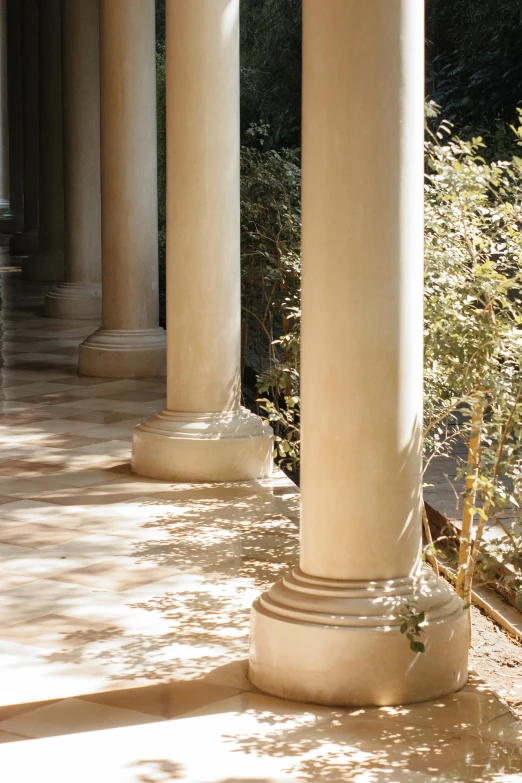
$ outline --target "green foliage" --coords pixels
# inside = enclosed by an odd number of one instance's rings
[[[455,442],[463,440],[470,450],[475,438],[478,444],[475,462],[461,461],[457,478],[467,476],[465,501],[475,526],[464,544],[468,549],[464,569],[468,588],[480,538],[493,522],[506,529],[502,539],[487,543],[489,555],[514,569],[513,589],[517,589],[522,571],[522,519],[520,509],[522,498],[522,159],[515,155],[510,161],[487,162],[481,155],[485,146],[480,136],[466,141],[453,136],[450,124],[442,121],[433,133],[428,131],[426,144],[425,227],[425,443],[427,461],[439,454],[451,454]],[[244,340],[256,362],[262,409],[276,431],[276,458],[285,469],[297,473],[299,457],[299,244],[300,232],[298,155],[293,151],[263,152],[266,129],[258,127],[250,132],[257,145],[242,148],[242,208]],[[430,103],[428,113],[434,121],[438,108]],[[517,138],[522,145],[522,128],[516,128]],[[508,513],[512,518],[510,527],[503,523]]]
[[[425,647],[423,643],[418,640],[423,632],[421,625],[425,622],[425,612],[416,613],[415,608],[408,603],[397,617],[400,622],[400,632],[406,636],[411,650],[416,653],[421,653],[425,652]]]
[[[299,409],[300,243],[300,173],[298,150],[262,151],[268,130],[265,126],[253,126],[249,131],[250,145],[242,147],[241,172],[242,214],[241,218],[242,242],[243,361],[254,365],[257,372],[257,390],[262,397],[257,401],[275,431],[275,456],[283,468],[295,474],[299,460]]]
[[[460,461],[457,478],[467,477],[463,504],[476,524],[463,538],[464,556],[460,562],[468,595],[479,544],[487,527],[494,523],[505,529],[503,539],[489,544],[490,551],[522,572],[522,522],[521,511],[522,489],[522,158],[487,163],[481,155],[484,145],[480,136],[467,142],[452,136],[449,124],[443,121],[434,135],[430,132],[426,145],[427,170],[425,199],[425,403],[426,447],[429,459],[438,454],[450,454],[454,443],[463,440],[468,447],[469,459]],[[512,516],[511,531],[498,517]]]
[[[522,3],[517,0],[427,0],[427,89],[430,96],[442,106],[444,115],[455,123],[460,134],[468,137],[480,130],[488,140],[488,147],[494,150],[493,158],[512,151],[511,140],[504,131],[507,123],[512,121],[521,98],[520,85],[522,81]],[[511,151],[501,151],[506,143],[511,145]]]
[[[243,132],[254,123],[268,123],[270,134],[267,145],[278,148],[298,145],[300,140],[301,84],[302,0],[241,0],[241,117]]]

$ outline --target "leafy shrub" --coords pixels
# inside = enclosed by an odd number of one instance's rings
[[[248,133],[252,144],[241,148],[241,238],[242,244],[243,362],[254,364],[257,375],[257,390],[263,397],[257,401],[274,429],[276,456],[282,468],[296,475],[299,459],[300,246],[300,177],[298,150],[262,151],[268,129],[264,126],[253,126]]]

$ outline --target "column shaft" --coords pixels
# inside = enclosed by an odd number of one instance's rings
[[[9,208],[0,219],[0,230],[4,233],[13,233],[23,225],[23,132],[21,66],[21,3],[17,0],[6,0],[7,22],[7,72],[9,156]]]
[[[159,327],[157,212],[156,109],[155,55],[155,0],[100,0],[102,241],[103,327],[80,347],[80,372],[87,375],[116,377],[160,375],[165,369],[165,334]]]
[[[52,291],[46,297],[45,314],[54,318],[101,318],[101,228],[100,153],[100,79],[99,56],[99,0],[68,0],[62,6],[62,67],[63,101],[65,226],[65,283]]]
[[[39,214],[40,243],[39,252],[22,263],[22,276],[28,280],[47,281],[62,280],[64,275],[64,256],[63,251],[64,227],[62,116],[61,32],[61,0],[40,0],[39,33],[39,92],[40,114],[39,130],[40,142],[40,156],[39,161],[40,175]]]
[[[25,255],[36,252],[39,246],[39,156],[40,152],[39,133],[39,97],[38,93],[39,51],[39,38],[38,29],[39,9],[38,0],[22,0],[21,13],[21,60],[23,147],[23,190],[24,196],[23,229],[12,237],[10,245],[11,251],[16,254]]]
[[[7,211],[9,204],[9,140],[8,117],[8,81],[7,66],[8,62],[7,49],[7,0],[0,0],[0,211]]]
[[[394,704],[431,698],[459,689],[467,678],[467,618],[462,603],[445,583],[420,567],[422,486],[423,116],[423,4],[415,0],[304,0],[303,103],[303,180],[302,421],[303,425],[301,565],[255,602],[252,614],[250,678],[261,689],[291,698],[335,704]],[[414,654],[399,629],[401,613],[426,612],[422,638],[427,652]]]
[[[133,470],[144,475],[184,480],[237,480],[266,474],[271,468],[269,431],[259,418],[240,406],[240,247],[239,0],[166,0],[167,81],[167,409],[136,429],[133,450]]]

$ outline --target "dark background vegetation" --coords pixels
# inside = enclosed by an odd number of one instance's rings
[[[426,0],[426,88],[428,96],[440,104],[443,116],[455,123],[457,132],[463,135],[482,132],[491,139],[495,139],[500,150],[509,142],[499,124],[513,122],[522,99],[522,0]],[[255,121],[270,124],[269,147],[298,146],[300,133],[301,51],[301,0],[241,0],[241,114],[243,132]],[[157,0],[157,34],[160,47],[165,43],[164,0]]]

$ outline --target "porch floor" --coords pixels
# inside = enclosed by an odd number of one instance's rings
[[[180,485],[143,479],[129,473],[130,441],[133,426],[164,405],[164,380],[108,380],[80,378],[76,375],[77,346],[96,326],[91,322],[49,320],[42,317],[44,286],[22,283],[15,262],[1,249],[0,557],[0,779],[6,783],[165,783],[176,780],[211,783],[247,783],[292,780],[370,783],[425,783],[429,781],[522,781],[522,727],[496,695],[475,677],[455,696],[414,707],[346,710],[291,703],[261,695],[246,680],[249,608],[254,597],[297,560],[298,490],[280,473],[270,480],[224,485]]]

